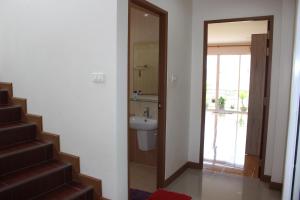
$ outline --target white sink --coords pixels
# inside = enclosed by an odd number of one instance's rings
[[[156,130],[158,126],[157,120],[139,116],[131,116],[129,122],[130,128],[143,131],[147,131]]]

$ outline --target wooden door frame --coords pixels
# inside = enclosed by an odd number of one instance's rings
[[[268,20],[268,30],[269,40],[268,44],[269,52],[266,65],[267,66],[266,73],[266,81],[265,90],[266,106],[264,107],[263,118],[263,130],[261,142],[261,153],[260,151],[261,166],[259,172],[259,176],[261,180],[265,181],[269,181],[270,177],[264,174],[266,150],[267,138],[268,127],[269,111],[270,93],[271,81],[272,57],[273,42],[274,22],[274,16],[260,16],[256,17],[252,17],[238,18],[228,19],[214,20],[204,21],[204,30],[203,53],[203,68],[202,91],[202,95],[201,118],[200,153],[200,163],[201,169],[203,169],[204,153],[205,118],[206,114],[206,92],[207,70],[207,64],[208,42],[208,25],[210,24],[231,22],[248,21],[257,21]]]
[[[158,120],[158,127],[157,150],[157,188],[161,188],[165,186],[165,154],[166,132],[166,109],[167,81],[167,62],[168,28],[168,12],[160,8],[159,7],[144,0],[129,0],[128,11],[128,73],[128,95],[130,95],[130,48],[130,32],[131,18],[130,18],[132,6],[137,6],[149,11],[159,16],[160,20],[159,21],[159,76],[158,103],[159,107]],[[128,135],[128,176],[129,174],[129,133]],[[129,124],[129,119],[130,115],[128,110],[128,126]],[[128,187],[130,190],[129,179],[130,175],[128,178]],[[130,102],[128,97],[128,109]]]

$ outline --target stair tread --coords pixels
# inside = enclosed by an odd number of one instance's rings
[[[5,124],[1,125],[0,123],[0,131],[10,130],[11,129],[25,127],[36,125],[33,123],[18,122],[14,122],[9,124]]]
[[[36,200],[54,200],[71,199],[75,198],[81,195],[90,190],[92,190],[92,188],[91,186],[87,186],[79,183],[74,182],[70,182],[70,183],[64,185],[54,190],[44,194],[36,198],[33,199]]]
[[[22,115],[22,107],[19,105],[1,105],[0,108],[0,123],[3,124],[11,124],[13,122],[17,122],[21,121]]]
[[[18,108],[22,108],[22,106],[18,105],[1,105],[0,108],[0,110],[4,109],[2,110],[7,109],[11,109]]]
[[[48,174],[65,168],[71,166],[70,164],[59,162],[61,161],[48,161],[41,164],[29,167],[4,176],[0,176],[0,191],[7,189],[5,188],[15,187],[15,186],[28,181],[33,180],[31,179],[42,177]]]
[[[8,156],[22,152],[38,148],[47,146],[53,144],[50,142],[44,142],[36,140],[33,141],[19,144],[6,148],[2,149],[0,149],[0,158],[2,158],[6,156]]]

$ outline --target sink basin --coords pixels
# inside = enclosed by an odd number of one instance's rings
[[[139,116],[131,116],[129,122],[130,128],[138,130],[147,131],[156,130],[158,126],[157,120]]]

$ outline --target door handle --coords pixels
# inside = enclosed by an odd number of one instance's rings
[[[163,108],[162,107],[161,103],[158,103],[158,108],[159,110]]]

